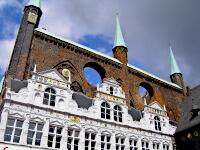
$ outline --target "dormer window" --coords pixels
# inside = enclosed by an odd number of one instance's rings
[[[113,87],[111,85],[110,90],[110,94],[113,95],[114,91]]]
[[[161,131],[161,125],[160,118],[157,116],[155,116],[154,119],[155,126],[155,130]]]
[[[56,93],[54,89],[52,88],[47,88],[44,93],[44,95],[43,104],[51,106],[55,106]]]
[[[104,102],[101,104],[101,118],[110,119],[110,107],[108,103]]]
[[[116,105],[115,107],[114,105],[114,120],[118,122],[122,122],[122,110],[120,106]]]

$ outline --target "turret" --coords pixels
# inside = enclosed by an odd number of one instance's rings
[[[9,66],[7,75],[8,75],[12,78],[20,79],[20,80],[24,79],[26,68],[28,58],[30,51],[34,29],[37,28],[42,14],[41,7],[41,0],[30,0],[28,4],[25,6],[24,11],[24,12],[20,26],[15,44],[11,58]]]
[[[123,35],[121,29],[120,23],[118,15],[116,17],[116,27],[115,38],[113,48],[113,53],[114,57],[124,64],[127,64],[128,60],[127,55],[128,50],[124,41]]]
[[[171,77],[171,82],[176,84],[180,86],[182,89],[183,87],[183,91],[185,91],[185,87],[184,83],[183,76],[180,70],[174,55],[171,46],[170,48],[170,60],[171,72],[170,79]]]

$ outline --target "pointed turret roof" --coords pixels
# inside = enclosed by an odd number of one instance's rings
[[[119,18],[117,13],[116,18],[116,25],[115,38],[113,48],[114,48],[118,46],[122,46],[126,47],[126,45],[124,41],[123,35],[121,29]]]
[[[171,75],[175,73],[181,73],[181,72],[177,63],[174,55],[171,47],[170,48],[170,59],[171,71]]]
[[[34,6],[40,8],[41,8],[41,0],[29,0],[28,4],[25,6]]]

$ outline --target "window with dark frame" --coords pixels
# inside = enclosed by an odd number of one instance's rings
[[[54,89],[52,88],[47,88],[44,93],[43,104],[51,106],[55,106],[56,93]]]
[[[12,142],[17,143],[21,142],[20,141],[20,137],[21,137],[23,122],[25,121],[19,119],[13,118],[8,118],[5,132],[4,137],[4,141]]]
[[[104,101],[101,105],[101,118],[110,119],[110,110],[111,112],[109,104],[105,102]]]
[[[125,150],[125,138],[123,137],[117,137],[115,138],[116,142],[116,150]]]
[[[130,150],[138,150],[137,143],[138,141],[135,139],[129,139]]]
[[[41,139],[43,134],[43,130],[44,124],[42,123],[30,122],[29,125],[27,139],[27,144],[31,145],[35,145],[40,146],[41,142]]]
[[[115,105],[114,108],[114,120],[118,122],[122,122],[122,115],[123,113],[121,107],[117,105]]]
[[[110,87],[110,94],[113,95],[114,91],[114,89],[111,85]]]
[[[60,148],[60,145],[62,137],[62,132],[63,128],[61,127],[54,126],[50,125],[49,127],[48,140],[48,144],[47,142],[48,146],[48,147],[55,148]]]
[[[149,142],[145,141],[140,142],[142,143],[142,150],[150,150],[149,146]]]
[[[68,128],[68,134],[67,145],[67,149],[70,150],[78,150],[79,148],[80,135],[80,131],[77,129]]]
[[[101,135],[101,150],[110,150],[111,148],[111,136],[109,135]]]
[[[161,131],[161,125],[160,118],[157,116],[155,116],[154,119],[155,126],[155,130]]]
[[[160,144],[158,143],[153,143],[153,150],[159,150],[160,148]]]
[[[96,142],[96,134],[94,133],[89,132],[85,132],[85,150],[95,150]]]
[[[163,144],[163,150],[169,150],[169,145],[165,144]]]

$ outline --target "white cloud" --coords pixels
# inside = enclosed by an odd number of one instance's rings
[[[12,40],[0,40],[0,63],[1,67],[0,65],[1,70],[5,71],[8,65],[10,59],[14,44],[15,40],[14,39]]]

